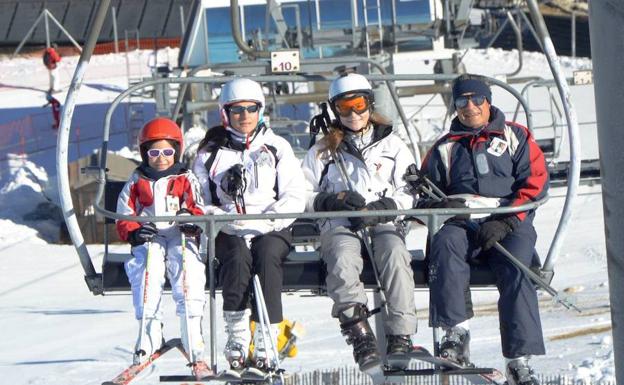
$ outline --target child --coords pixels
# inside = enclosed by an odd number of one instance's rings
[[[172,293],[176,306],[176,312],[179,317],[183,344],[191,362],[193,374],[199,379],[211,373],[203,358],[204,346],[201,325],[204,305],[205,265],[198,252],[198,238],[202,230],[196,224],[180,222],[138,222],[118,219],[116,225],[120,237],[130,243],[132,256],[124,265],[131,285],[135,315],[139,322],[139,334],[134,355],[134,364],[139,364],[163,345],[161,298],[165,281],[165,268],[172,287]],[[157,117],[144,125],[139,137],[142,163],[134,172],[118,198],[117,212],[121,214],[143,216],[174,215],[204,215],[200,186],[194,175],[179,162],[183,147],[182,131],[172,120]]]

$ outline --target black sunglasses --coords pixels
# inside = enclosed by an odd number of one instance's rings
[[[468,101],[471,100],[475,106],[479,106],[483,104],[486,99],[486,97],[482,95],[467,95],[465,96],[461,96],[457,97],[454,101],[454,104],[456,109],[460,109],[464,108],[468,105]]]
[[[245,110],[249,113],[253,113],[257,112],[260,108],[260,105],[256,104],[252,104],[254,105],[246,106],[239,105],[235,106],[230,106],[228,109],[229,112],[236,114],[242,114]]]

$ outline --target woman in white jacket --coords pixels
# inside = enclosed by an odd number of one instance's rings
[[[219,100],[220,112],[223,125],[211,128],[200,144],[193,170],[203,188],[207,210],[216,214],[225,213],[253,214],[303,212],[305,208],[304,182],[299,160],[295,156],[289,142],[273,133],[263,120],[265,100],[261,86],[252,80],[243,78],[230,81],[223,86]],[[273,362],[272,352],[269,344],[265,347],[259,327],[253,335],[255,349],[253,357],[246,357],[252,337],[249,326],[249,318],[259,321],[250,298],[253,290],[252,276],[258,274],[263,291],[270,321],[276,337],[277,326],[282,320],[281,290],[282,286],[282,261],[290,251],[291,245],[290,225],[295,218],[272,220],[237,220],[222,227],[216,238],[216,257],[220,263],[220,281],[223,285],[223,308],[228,338],[225,349],[225,355],[232,369],[240,370],[249,365],[262,369],[269,368]]]
[[[308,211],[323,211],[408,209],[412,207],[413,199],[402,179],[405,169],[415,160],[404,142],[392,132],[392,127],[375,111],[372,89],[366,78],[358,74],[350,74],[332,81],[329,92],[329,104],[336,117],[328,134],[310,149],[304,160],[303,167],[309,192]],[[410,262],[411,258],[401,234],[393,223],[394,216],[370,217],[332,218],[321,221],[321,255],[327,266],[327,290],[334,303],[331,316],[339,319],[341,330],[354,349],[354,358],[362,370],[380,366],[381,361],[375,337],[368,323],[367,297],[359,277],[363,268],[362,241],[359,230],[368,228],[371,236],[373,255],[386,296],[388,313],[384,324],[388,342],[387,354],[405,353],[411,349],[410,335],[416,333],[417,321],[413,296],[414,282]]]

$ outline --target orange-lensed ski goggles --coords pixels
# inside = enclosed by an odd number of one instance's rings
[[[345,117],[350,115],[352,110],[358,114],[362,114],[368,110],[370,106],[370,104],[367,96],[363,95],[354,95],[354,96],[343,98],[337,99],[334,103],[335,108],[339,115]]]

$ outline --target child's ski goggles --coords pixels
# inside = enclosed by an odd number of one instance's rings
[[[170,157],[174,155],[175,153],[175,149],[171,148],[166,148],[162,149],[149,149],[147,152],[148,156],[152,158],[156,158],[160,156],[161,154],[166,157]]]

